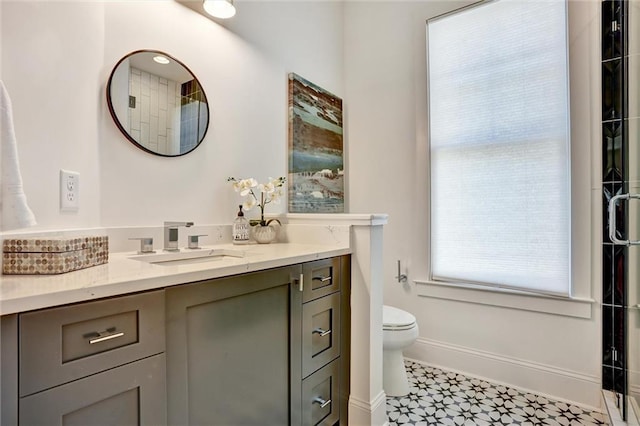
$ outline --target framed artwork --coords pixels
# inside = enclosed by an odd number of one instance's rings
[[[344,213],[344,168],[342,103],[341,99],[292,72],[289,76],[289,129],[288,212],[293,213]]]

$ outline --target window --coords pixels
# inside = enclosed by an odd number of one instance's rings
[[[495,0],[470,7],[427,21],[427,35],[431,192],[431,278],[435,281],[472,283],[568,296],[571,290],[570,219],[570,153],[566,5],[564,1],[523,1]]]

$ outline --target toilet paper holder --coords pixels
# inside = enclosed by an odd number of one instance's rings
[[[397,262],[397,276],[395,277],[398,281],[398,283],[402,283],[407,282],[407,275],[401,273],[401,262],[399,259]]]

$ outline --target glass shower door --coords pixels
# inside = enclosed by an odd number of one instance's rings
[[[605,207],[603,246],[603,389],[613,392],[622,418],[634,425],[633,418],[640,416],[640,178],[640,0],[603,0],[602,5],[602,54],[603,170],[602,181]]]
[[[640,417],[640,170],[640,0],[603,1],[603,99],[603,191],[608,204],[604,245],[605,254],[604,259],[603,332],[604,337],[603,358],[604,371],[603,388],[613,390],[616,394],[622,418],[626,420]]]
[[[634,414],[636,418],[640,418],[640,256],[640,245],[637,244],[640,239],[640,198],[631,198],[627,201],[626,216],[628,226],[627,237],[629,241],[627,247],[625,303],[627,348],[626,365],[627,370],[626,374],[627,388],[626,410],[629,418]],[[625,191],[632,197],[637,197],[640,192],[640,0],[630,0],[627,4],[626,34],[625,77],[623,83],[626,87],[627,99],[625,103],[627,112],[624,117],[626,139],[626,160],[627,166],[624,183]]]

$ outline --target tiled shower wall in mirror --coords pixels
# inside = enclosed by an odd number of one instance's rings
[[[166,152],[178,152],[177,148],[171,148],[180,141],[173,141],[173,129],[179,126],[180,115],[179,110],[181,100],[180,83],[173,81],[134,67],[130,67],[129,85],[130,89],[129,122],[131,135],[141,145],[153,151]]]

